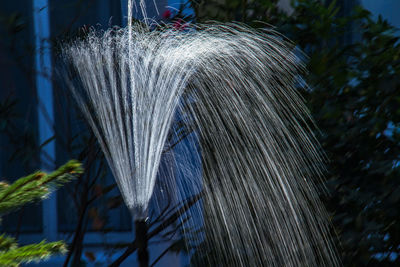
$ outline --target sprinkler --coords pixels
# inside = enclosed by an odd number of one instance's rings
[[[143,220],[139,220],[135,221],[135,232],[137,244],[138,252],[138,258],[139,266],[142,267],[148,267],[149,265],[148,241],[147,232],[148,230],[147,219],[147,218]]]

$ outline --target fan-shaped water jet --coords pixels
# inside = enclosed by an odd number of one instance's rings
[[[170,189],[183,198],[202,190],[204,205],[191,209],[191,215],[203,217],[208,236],[212,236],[212,243],[205,237],[203,249],[213,247],[223,252],[218,255],[209,254],[210,262],[232,262],[230,266],[338,266],[333,248],[327,236],[326,215],[318,199],[312,178],[321,175],[321,154],[310,128],[310,118],[296,87],[301,85],[302,64],[297,58],[294,45],[272,30],[261,32],[235,24],[191,26],[182,31],[169,26],[153,28],[130,23],[126,28],[115,28],[102,32],[91,31],[87,38],[64,47],[63,55],[67,65],[67,82],[97,137],[124,199],[136,222],[137,238],[147,241],[147,227],[146,223],[148,204],[153,194],[156,177],[169,131],[179,137],[179,132],[173,131],[177,113],[181,114],[179,123],[192,130],[180,148],[180,153],[174,155],[184,178],[173,182]],[[148,252],[143,247],[139,254],[141,266],[148,266]],[[191,165],[191,156],[202,162],[202,170]],[[192,150],[194,146],[199,147],[200,152]]]

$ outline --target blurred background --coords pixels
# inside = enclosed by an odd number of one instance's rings
[[[344,266],[400,266],[400,177],[399,173],[400,145],[399,125],[400,119],[400,45],[399,41],[400,13],[400,0],[339,0],[335,1],[301,0],[199,0],[195,1],[177,0],[147,0],[148,16],[159,22],[170,22],[180,26],[185,23],[215,21],[244,23],[256,28],[273,27],[292,41],[304,52],[303,59],[309,72],[305,77],[308,87],[302,93],[319,129],[316,133],[329,159],[324,184],[329,194],[320,194],[329,212],[339,256]],[[50,171],[72,158],[84,162],[85,172],[80,178],[64,187],[39,204],[33,204],[1,218],[1,231],[15,236],[22,244],[63,239],[70,245],[67,255],[54,257],[38,266],[103,266],[112,262],[132,240],[132,222],[93,135],[89,130],[57,73],[60,45],[70,40],[84,36],[89,28],[103,29],[126,24],[127,0],[17,0],[19,1],[0,1],[0,180],[12,181],[38,169]],[[190,260],[183,246],[153,245],[151,251],[154,260],[161,256],[155,266],[185,266]],[[125,266],[134,266],[135,257],[129,257]],[[140,12],[134,12],[136,18],[141,19]],[[201,255],[188,253],[201,259]]]

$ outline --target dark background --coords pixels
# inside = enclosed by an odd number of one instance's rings
[[[307,54],[304,58],[309,72],[305,77],[309,87],[302,92],[319,129],[316,133],[328,157],[325,185],[329,192],[321,196],[329,212],[340,258],[345,266],[400,266],[400,185],[399,168],[400,62],[399,31],[395,26],[400,26],[400,5],[398,1],[332,1],[298,0],[290,8],[289,1],[257,0],[252,1],[218,0],[188,1],[183,12],[170,8],[171,13],[165,13],[167,4],[179,9],[179,2],[159,2],[160,19],[173,22],[179,19],[198,22],[214,20],[225,22],[243,22],[258,28],[270,24],[297,44]],[[44,101],[52,103],[54,114],[53,135],[46,143],[40,143],[38,114],[43,107],[43,99],[38,98],[37,76],[42,74],[38,73],[35,63],[37,53],[41,53],[35,45],[35,34],[32,1],[21,0],[17,1],[1,1],[0,7],[0,178],[10,181],[40,168],[58,166],[73,157],[85,162],[85,176],[61,190],[56,194],[56,212],[46,213],[47,205],[32,205],[2,219],[2,231],[10,232],[28,242],[45,238],[48,221],[44,215],[57,217],[49,222],[57,224],[57,237],[69,240],[79,236],[78,250],[74,250],[74,257],[90,262],[90,253],[93,247],[104,249],[105,244],[100,237],[106,233],[130,232],[132,228],[128,212],[122,203],[106,164],[93,137],[75,108],[74,103],[53,70],[50,78],[53,90],[53,97]],[[124,11],[119,1],[91,0],[70,1],[50,0],[48,5],[51,55],[53,69],[57,69],[60,42],[81,36],[85,27],[105,28],[111,25],[124,26]],[[43,158],[43,148],[54,142],[55,154]],[[124,238],[117,238],[114,243],[124,243]],[[93,233],[87,241],[87,233]]]

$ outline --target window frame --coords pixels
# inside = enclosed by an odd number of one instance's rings
[[[34,44],[35,50],[34,60],[35,68],[35,84],[38,103],[37,107],[38,125],[38,141],[41,145],[55,136],[54,119],[54,105],[52,77],[53,73],[51,44],[49,42],[51,36],[50,25],[49,0],[36,0],[32,1],[33,9]],[[48,198],[42,201],[42,231],[35,233],[20,233],[19,238],[22,243],[32,243],[39,242],[44,239],[49,241],[64,240],[68,243],[71,242],[74,236],[73,232],[67,233],[58,231],[57,190],[50,194]],[[112,244],[131,241],[134,234],[133,224],[130,231],[116,231],[106,233],[98,232],[89,232],[85,233],[83,244],[91,246],[102,246],[106,240],[108,244]],[[56,155],[56,145],[55,140],[50,140],[45,146],[41,147],[39,154],[40,162],[40,168],[45,171],[50,172],[55,169]]]

